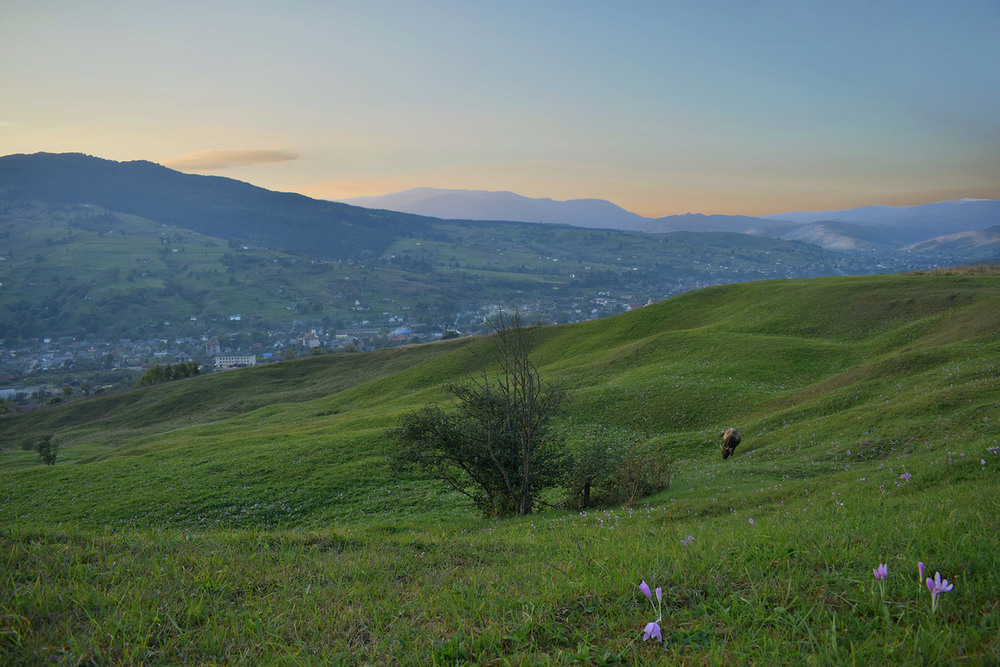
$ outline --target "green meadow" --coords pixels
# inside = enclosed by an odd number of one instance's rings
[[[430,403],[449,404],[444,385],[467,377],[483,339],[464,339],[357,354],[326,355],[176,381],[0,418],[0,664],[551,665],[678,664],[998,664],[1000,650],[1000,275],[962,273],[757,281],[702,289],[605,320],[540,329],[534,355],[546,379],[564,384],[569,396],[557,426],[569,443],[598,427],[610,440],[633,435],[650,440],[675,469],[671,488],[633,504],[568,511],[556,489],[532,516],[484,520],[463,497],[430,480],[391,472],[386,431],[405,414]],[[20,443],[48,434],[60,445],[58,463],[47,467]],[[739,427],[744,439],[732,458],[722,461],[719,434],[727,425]],[[933,599],[923,579],[938,572],[955,587]],[[642,580],[663,591],[660,614],[638,588]],[[643,640],[643,627],[658,618],[663,641]],[[883,563],[889,573],[880,586],[872,570]]]

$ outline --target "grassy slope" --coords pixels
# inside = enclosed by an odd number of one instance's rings
[[[206,319],[224,324],[230,314],[258,315],[268,322],[287,322],[298,314],[287,309],[298,304],[324,298],[326,285],[350,277],[350,270],[336,263],[326,264],[320,272],[300,258],[278,252],[260,250],[233,252],[224,240],[122,214],[112,214],[94,207],[52,207],[35,204],[0,214],[0,227],[4,228],[2,253],[9,256],[0,266],[0,281],[6,286],[0,298],[0,325],[11,339],[13,330],[26,336],[66,334],[79,335],[81,331],[115,333],[125,337],[171,337],[203,331]],[[192,315],[201,319],[201,325],[188,323]],[[239,264],[228,265],[225,258],[241,260]]]
[[[182,381],[4,419],[0,464],[0,655],[59,662],[236,662],[336,660],[415,664],[439,663],[655,661],[666,651],[677,662],[995,662],[1000,655],[997,477],[1000,467],[994,424],[1000,416],[1000,278],[993,276],[882,276],[751,283],[705,289],[608,320],[539,330],[538,358],[548,376],[566,382],[571,392],[568,432],[597,423],[649,432],[678,464],[675,486],[643,507],[574,514],[553,510],[524,519],[484,523],[458,498],[418,479],[394,479],[385,466],[383,429],[404,412],[442,397],[441,383],[460,378],[469,365],[465,342],[316,358]],[[641,627],[655,617],[636,587],[641,578],[664,588],[663,647],[639,641]],[[53,433],[64,445],[60,464],[47,469],[15,445],[32,433]],[[957,584],[931,615],[927,590],[916,578],[917,559]],[[745,440],[730,461],[719,460],[717,434],[727,424],[740,426]],[[884,604],[878,601],[870,571],[884,561],[890,572]]]

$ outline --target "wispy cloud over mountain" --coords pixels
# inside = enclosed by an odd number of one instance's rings
[[[179,170],[198,170],[221,169],[229,167],[248,166],[262,164],[271,164],[296,160],[301,156],[295,153],[284,151],[267,149],[269,150],[209,150],[190,153],[163,164],[168,167]]]

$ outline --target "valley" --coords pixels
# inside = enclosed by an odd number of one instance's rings
[[[310,353],[371,349],[483,332],[484,318],[499,308],[520,310],[529,319],[551,324],[601,319],[709,285],[768,279],[926,270],[982,259],[984,246],[966,254],[967,246],[930,245],[922,252],[902,252],[890,243],[831,250],[815,243],[728,231],[675,231],[685,227],[712,229],[719,216],[675,216],[671,232],[654,233],[519,222],[449,220],[360,208],[268,191],[227,179],[185,175],[148,163],[119,163],[85,156],[40,154],[0,158],[0,384],[10,393],[46,400],[85,387],[122,387],[148,366],[193,359],[209,370],[218,354],[254,356],[260,364]],[[119,370],[119,378],[96,377],[96,370]]]

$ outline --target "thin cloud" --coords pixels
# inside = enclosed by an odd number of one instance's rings
[[[167,167],[178,169],[201,170],[224,169],[230,167],[280,163],[299,159],[299,155],[291,152],[275,150],[209,150],[190,153],[165,163]]]

